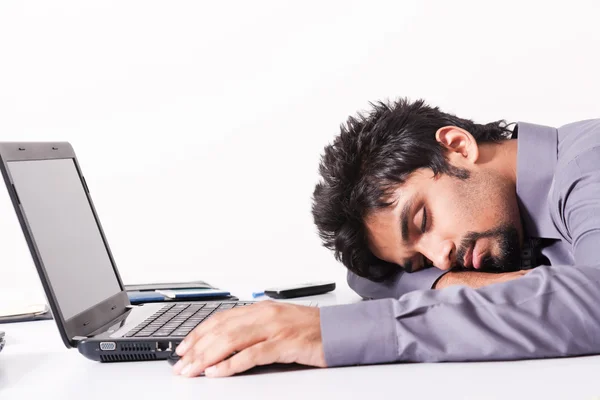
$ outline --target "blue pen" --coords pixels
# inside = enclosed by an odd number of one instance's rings
[[[263,296],[264,296],[264,291],[260,291],[262,292],[253,292],[252,295],[253,298],[257,298]]]

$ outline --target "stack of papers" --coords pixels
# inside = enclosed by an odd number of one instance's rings
[[[20,305],[0,305],[0,323],[4,323],[21,322],[44,319],[51,319],[52,316],[48,307],[46,304]]]
[[[230,292],[217,289],[173,289],[171,290],[157,290],[156,292],[165,296],[170,299],[184,299],[214,297],[230,296]]]
[[[171,290],[139,291],[128,292],[128,296],[131,304],[135,304],[155,302],[161,302],[177,300],[182,300],[184,299],[188,301],[197,300],[220,300],[227,299],[232,300],[230,292],[216,289],[175,289]]]

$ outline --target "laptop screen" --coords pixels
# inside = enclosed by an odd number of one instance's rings
[[[14,185],[46,271],[49,281],[65,320],[69,319],[120,292],[119,283],[73,159],[52,159],[54,160],[8,161],[8,165]]]

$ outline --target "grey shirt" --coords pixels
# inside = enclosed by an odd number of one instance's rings
[[[321,308],[321,326],[326,363],[331,366],[407,361],[415,362],[503,360],[554,357],[600,353],[600,222],[600,119],[577,122],[557,128],[525,123],[518,123],[517,178],[517,195],[525,230],[529,236],[543,238],[548,245],[541,252],[552,264],[537,267],[522,278],[477,289],[456,285],[438,291],[430,288],[443,272],[434,267],[408,274],[400,273],[387,283],[376,283],[349,273],[348,282],[359,295],[376,300]]]

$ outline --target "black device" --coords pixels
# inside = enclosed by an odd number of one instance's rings
[[[90,192],[72,146],[67,142],[1,142],[0,147],[0,168],[12,202],[64,344],[69,348],[75,347],[87,358],[100,362],[168,359],[182,339],[197,325],[214,313],[233,308],[246,306],[252,303],[227,301],[132,305],[129,300],[91,198]]]
[[[266,296],[277,299],[285,299],[308,296],[323,294],[335,290],[336,286],[335,282],[313,282],[291,286],[287,286],[265,289],[264,293]]]

